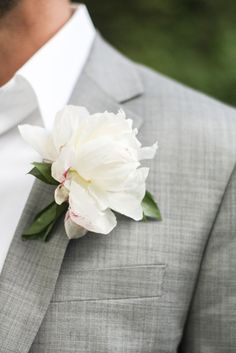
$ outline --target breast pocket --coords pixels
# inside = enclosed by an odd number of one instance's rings
[[[102,268],[82,270],[75,273],[68,273],[64,272],[59,278],[52,300],[52,302],[74,301],[84,301],[116,299],[148,298],[153,297],[160,297],[162,294],[163,283],[166,265],[162,264],[155,264],[153,265],[140,265],[109,268]]]

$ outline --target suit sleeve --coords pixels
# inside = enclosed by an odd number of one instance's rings
[[[236,353],[236,169],[234,169],[227,187],[207,244],[193,298],[179,351],[181,353]]]

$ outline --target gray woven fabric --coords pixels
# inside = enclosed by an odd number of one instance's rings
[[[196,92],[130,61],[119,54],[97,35],[91,54],[71,98],[71,103],[85,106],[92,112],[108,110],[116,111],[121,107],[140,129],[140,139],[147,145],[158,139],[160,148],[154,161],[147,163],[151,168],[147,187],[155,196],[162,212],[163,221],[141,223],[119,216],[118,226],[109,236],[89,234],[79,240],[67,241],[62,224],[58,226],[51,241],[45,245],[39,242],[21,242],[20,235],[22,230],[31,220],[36,212],[52,198],[52,192],[41,183],[36,183],[25,208],[0,278],[0,353],[175,353],[236,353],[236,176],[233,172],[236,159],[236,113],[234,109]]]

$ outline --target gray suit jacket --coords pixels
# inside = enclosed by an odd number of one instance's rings
[[[205,96],[126,59],[107,44],[98,34],[89,58],[70,100],[71,104],[86,106],[92,112],[108,110],[115,112],[121,107],[140,129],[140,139],[148,145],[158,139],[160,148],[156,158],[151,164],[148,187],[158,200],[163,217],[163,222],[136,222],[120,216],[117,228],[108,236],[91,234],[69,243],[62,224],[55,229],[53,239],[48,243],[33,241],[23,242],[20,237],[23,230],[32,220],[35,214],[52,199],[52,189],[36,181],[22,216],[0,278],[0,353],[175,353],[236,353],[236,172],[234,168],[236,159],[236,113],[234,109]]]

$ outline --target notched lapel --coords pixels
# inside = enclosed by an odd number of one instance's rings
[[[122,103],[139,96],[143,94],[143,85],[134,63],[120,53],[109,44],[97,33],[92,49],[91,54],[85,66],[84,71],[89,76],[102,88],[105,93],[114,98],[117,102]]]
[[[0,353],[27,353],[31,346],[45,315],[52,296],[59,273],[68,242],[62,223],[57,226],[51,239],[48,243],[37,241],[21,241],[21,235],[26,226],[30,224],[37,213],[53,199],[53,189],[36,180],[18,226],[0,277]],[[102,40],[98,34],[95,42],[90,57],[76,86],[70,100],[69,104],[83,105],[92,113],[106,111],[117,112],[122,106],[122,102],[129,100],[142,94],[142,87],[136,72],[131,63],[120,55]],[[125,109],[128,118],[133,119],[135,127],[139,128],[142,122],[142,118]]]
[[[112,97],[107,94],[93,79],[84,72],[83,73],[80,79],[78,84],[70,100],[70,104],[83,106],[88,109],[89,112],[93,114],[94,113],[107,111],[111,112],[116,113],[121,109],[125,110],[126,117],[132,119],[134,123],[134,127],[140,128],[143,122],[142,117],[132,112],[124,107]]]

